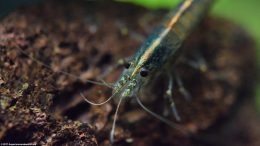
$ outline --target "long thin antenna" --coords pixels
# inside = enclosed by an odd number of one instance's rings
[[[144,110],[153,116],[166,124],[175,129],[176,129],[181,132],[184,133],[185,130],[175,123],[174,123],[163,117],[153,112],[144,106],[138,97],[135,95],[137,102]]]
[[[121,97],[117,106],[114,116],[112,127],[110,134],[110,141],[113,145],[114,141],[114,137],[116,122],[119,109],[121,103],[123,98]]]
[[[103,102],[99,103],[95,103],[87,99],[88,98],[84,96],[82,92],[80,93],[81,97],[83,97],[84,100],[90,104],[93,105],[97,106],[102,105],[108,102],[114,97],[115,97],[116,93],[116,92],[109,97],[108,99]]]
[[[45,67],[51,70],[53,70],[49,65],[45,64],[37,59],[33,57],[28,55],[27,52],[26,52],[20,48],[20,50],[21,52],[32,60]],[[110,86],[108,86],[110,85],[102,80],[102,82],[95,81],[91,80],[84,79],[84,81],[90,83],[98,85],[107,86],[105,87],[113,88]],[[55,71],[61,73],[74,78],[77,79],[79,79],[79,77],[75,75],[69,73],[61,70],[57,70],[59,71]]]

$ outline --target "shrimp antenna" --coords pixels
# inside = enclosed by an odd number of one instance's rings
[[[108,102],[114,97],[115,97],[115,96],[117,92],[113,93],[108,99],[103,102],[99,103],[95,103],[87,99],[88,98],[84,96],[82,92],[80,93],[81,97],[83,97],[84,100],[88,103],[92,105],[93,105],[97,106],[102,105]]]
[[[114,141],[114,136],[116,124],[118,114],[119,108],[123,98],[120,98],[119,102],[116,109],[114,116],[112,127],[110,134],[110,141],[113,145]]]
[[[51,70],[53,70],[49,65],[45,64],[37,59],[33,57],[28,55],[27,52],[26,52],[20,48],[20,50],[21,52],[32,60],[45,67]],[[98,85],[99,85],[105,86],[111,88],[113,87],[107,83],[103,80],[101,80],[101,82],[91,80],[83,79],[84,81],[90,83]],[[79,77],[75,75],[69,73],[62,70],[58,70],[57,72],[61,73],[74,78],[77,79],[79,79]]]
[[[153,116],[166,124],[175,129],[183,133],[184,133],[183,127],[182,129],[179,125],[178,125],[175,123],[174,123],[167,119],[153,112],[143,105],[139,98],[135,95],[137,102],[144,110]]]

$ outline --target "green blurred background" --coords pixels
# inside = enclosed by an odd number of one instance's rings
[[[213,8],[212,13],[231,19],[241,24],[247,28],[247,30],[251,32],[254,37],[258,40],[260,40],[260,7],[259,9],[260,4],[260,0],[246,0],[248,1],[242,0],[216,0],[216,2]],[[124,2],[135,3],[133,4],[141,5],[148,8],[152,9],[156,9],[163,8],[169,9],[175,6],[182,0],[116,0],[114,1]],[[260,42],[257,43],[260,44]]]
[[[253,37],[254,37],[257,44],[258,52],[257,51],[258,59],[258,66],[260,66],[260,30],[260,0],[246,0],[248,1],[242,0],[216,0],[216,3],[213,8],[212,13],[218,15],[222,17],[225,17],[242,25],[245,29],[249,31]],[[175,6],[177,6],[175,5],[181,1],[182,0],[113,0],[115,1],[122,2],[131,3],[139,5],[146,7],[150,9],[159,9],[164,8],[169,9]],[[30,4],[34,4],[45,0],[0,0],[0,19],[7,15],[10,11],[14,10],[17,6],[26,6]],[[256,106],[260,112],[260,83],[258,82],[256,93]]]

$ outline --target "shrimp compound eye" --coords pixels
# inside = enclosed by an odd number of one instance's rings
[[[129,62],[125,62],[124,66],[126,69],[130,69],[129,68],[131,64]]]
[[[140,72],[140,74],[143,78],[144,77],[148,76],[149,72],[150,71],[144,68],[142,68]]]

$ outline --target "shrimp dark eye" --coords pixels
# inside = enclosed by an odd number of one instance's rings
[[[131,64],[127,62],[124,64],[124,66],[127,70],[129,68]]]
[[[143,68],[142,68],[140,72],[140,74],[143,78],[144,77],[148,76],[149,72],[147,69]]]

